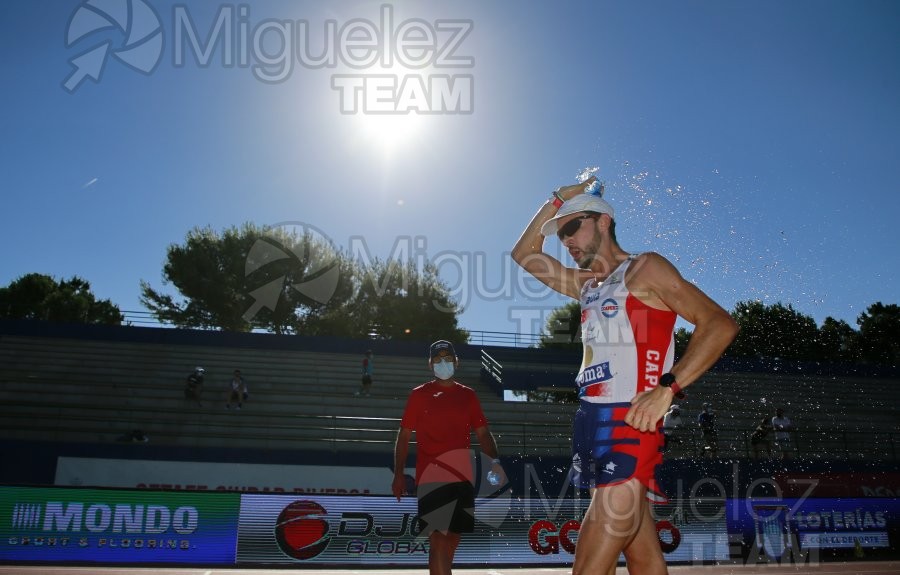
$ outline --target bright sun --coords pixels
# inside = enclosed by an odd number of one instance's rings
[[[360,131],[360,135],[373,146],[380,149],[387,154],[397,151],[414,140],[416,135],[422,128],[425,119],[414,111],[403,114],[361,114],[355,119]]]
[[[428,81],[430,70],[411,70],[398,65],[387,68],[379,68],[377,72],[346,79],[342,89],[341,98],[353,97],[353,109],[350,113],[345,109],[342,114],[347,117],[347,124],[354,133],[354,140],[389,156],[412,147],[420,139],[423,128],[428,122]],[[425,114],[419,114],[424,107]]]

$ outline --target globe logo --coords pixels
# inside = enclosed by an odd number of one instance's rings
[[[62,84],[64,89],[71,93],[78,89],[86,78],[99,82],[110,54],[129,67],[146,75],[151,74],[160,61],[163,47],[163,35],[159,18],[154,10],[144,0],[85,0],[74,12],[68,23],[66,38],[66,47],[70,47],[88,37],[101,37],[100,31],[119,30],[125,37],[124,44],[115,48],[110,40],[93,43],[69,61],[74,69]]]
[[[282,552],[295,559],[304,560],[310,559],[320,554],[327,546],[330,540],[327,536],[330,527],[325,519],[327,512],[321,505],[313,501],[301,500],[293,502],[283,509],[277,519],[275,527],[275,535],[277,543]]]
[[[253,302],[242,317],[249,322],[265,307],[274,312],[279,301],[292,288],[308,301],[314,304],[326,304],[335,293],[340,276],[340,262],[338,250],[323,232],[311,225],[299,222],[284,222],[268,227],[265,236],[256,240],[251,247],[245,261],[245,277],[249,285],[258,285],[249,294]]]

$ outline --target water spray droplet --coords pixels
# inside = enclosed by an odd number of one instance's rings
[[[581,184],[587,180],[597,172],[599,171],[599,166],[595,166],[593,167],[586,167],[581,170],[576,176],[576,181]]]

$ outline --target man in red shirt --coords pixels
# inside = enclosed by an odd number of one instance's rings
[[[417,444],[416,479],[419,517],[425,525],[421,532],[429,537],[429,572],[433,575],[445,575],[451,573],[452,561],[462,533],[474,532],[474,478],[470,447],[470,434],[474,429],[483,453],[494,460],[491,470],[501,473],[496,442],[490,431],[476,394],[472,389],[452,380],[458,361],[453,345],[444,339],[430,345],[428,363],[436,378],[415,388],[408,398],[395,445],[394,477],[391,490],[399,501],[406,490],[404,472],[411,435],[415,431]]]

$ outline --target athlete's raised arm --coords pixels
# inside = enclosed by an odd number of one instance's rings
[[[565,266],[558,260],[543,251],[544,236],[542,230],[546,223],[558,216],[559,209],[562,203],[582,193],[596,179],[592,177],[583,183],[559,188],[534,216],[514,246],[511,255],[516,262],[537,279],[556,291],[573,298],[578,299],[582,285],[593,275],[588,271]],[[553,225],[551,234],[558,229]]]

